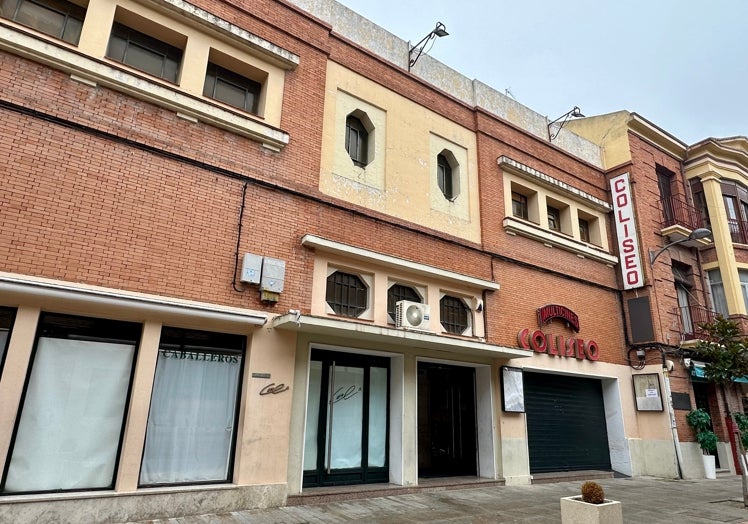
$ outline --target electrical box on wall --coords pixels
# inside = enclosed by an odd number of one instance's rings
[[[265,257],[262,266],[262,273],[260,285],[260,291],[268,291],[274,293],[281,293],[284,287],[285,269],[285,261],[268,257]]]
[[[240,280],[245,283],[254,284],[259,284],[261,280],[262,267],[263,257],[255,254],[247,253],[244,256],[242,266]]]

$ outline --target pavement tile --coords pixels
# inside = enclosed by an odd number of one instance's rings
[[[365,499],[342,501],[323,504],[241,511],[221,514],[174,518],[148,522],[148,524],[460,524],[518,523],[523,524],[560,524],[560,497],[578,495],[581,481],[525,486],[497,486],[424,492]],[[741,478],[737,476],[721,474],[716,480],[679,480],[644,477],[600,480],[607,498],[621,501],[625,524],[748,524],[748,510],[743,506]]]

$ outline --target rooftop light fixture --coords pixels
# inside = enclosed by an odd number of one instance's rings
[[[425,47],[431,42],[433,46],[433,40],[437,37],[443,37],[449,35],[444,24],[438,21],[435,28],[420,41],[412,47],[410,48],[409,53],[408,72],[413,67],[424,51]]]

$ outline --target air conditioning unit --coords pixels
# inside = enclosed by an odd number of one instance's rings
[[[396,326],[400,328],[424,331],[430,331],[429,325],[430,319],[430,308],[428,304],[419,303],[410,301],[403,300],[396,303]]]

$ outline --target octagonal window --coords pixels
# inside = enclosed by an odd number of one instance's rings
[[[358,317],[368,308],[368,287],[358,275],[347,273],[340,271],[336,271],[327,277],[326,292],[326,302],[337,315],[352,317]]]

